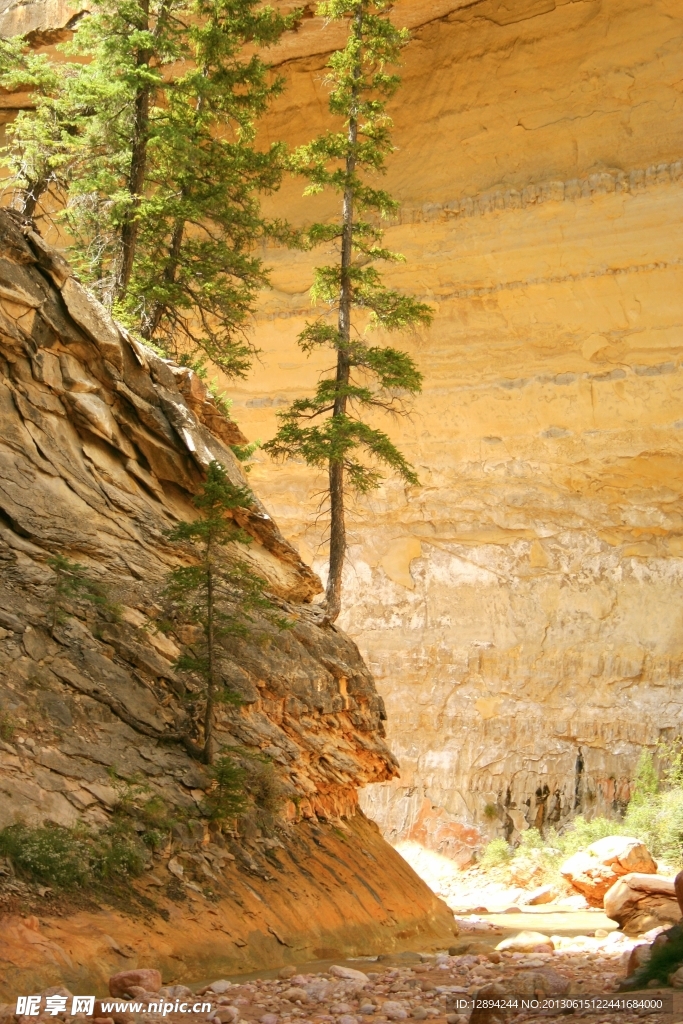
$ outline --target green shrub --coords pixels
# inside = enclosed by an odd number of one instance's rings
[[[269,815],[275,815],[282,804],[283,798],[283,791],[272,762],[269,758],[261,757],[252,761],[247,779],[247,788],[257,808]]]
[[[246,810],[248,803],[245,791],[246,771],[237,761],[234,755],[225,754],[218,758],[212,767],[213,786],[207,797],[206,801],[208,816],[214,821],[227,821],[235,818]]]
[[[488,843],[482,854],[479,862],[482,867],[486,869],[500,866],[510,861],[513,855],[514,851],[505,840],[501,838],[497,838]]]
[[[635,773],[631,798],[629,806],[643,804],[648,802],[659,793],[660,786],[658,774],[656,770],[652,753],[644,748],[641,752]]]
[[[87,845],[73,830],[56,825],[32,828],[22,824],[15,824],[0,830],[0,854],[9,857],[17,874],[39,882],[61,888],[78,887],[86,882],[89,874],[89,857]]]
[[[521,835],[517,853],[522,854],[532,850],[539,850],[543,849],[548,845],[538,829],[533,827],[524,831]]]
[[[626,832],[635,836],[643,841],[654,857],[662,859],[672,865],[679,866],[683,861],[683,786],[652,796],[648,802],[638,803],[630,802],[624,822]]]
[[[631,989],[645,988],[649,982],[654,980],[667,985],[669,975],[679,967],[683,961],[683,930],[679,924],[672,928],[667,943],[652,950],[651,958],[629,978],[623,987]]]
[[[10,716],[7,712],[0,712],[0,738],[4,741],[9,741],[13,738],[15,730],[15,726]]]
[[[98,832],[79,827],[69,828],[57,825],[33,827],[19,823],[0,829],[0,855],[9,857],[17,874],[29,880],[38,882],[60,889],[86,888],[102,881],[132,877],[142,873],[146,859],[145,850],[134,831],[113,824]]]
[[[610,835],[626,834],[627,830],[621,822],[600,817],[588,821],[582,816],[577,816],[562,834],[558,836],[555,843],[566,858],[597,841]]]

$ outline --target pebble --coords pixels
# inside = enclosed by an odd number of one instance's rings
[[[615,933],[604,938],[554,936],[554,953],[532,954],[506,950],[431,957],[424,954],[424,962],[398,967],[381,967],[367,973],[339,964],[321,973],[297,973],[293,966],[279,972],[279,977],[234,984],[222,978],[201,989],[212,1005],[210,1012],[192,1016],[191,1024],[360,1024],[390,1024],[397,1021],[428,1021],[432,1024],[467,1024],[457,1000],[487,991],[523,994],[527,988],[530,992],[606,995],[615,991],[626,976],[628,959],[639,942]],[[147,986],[161,980],[158,974],[126,972],[118,977],[112,988],[137,988],[153,998]],[[186,997],[190,990],[180,984],[157,990],[163,998]],[[172,1014],[158,1018],[158,1024],[188,1024],[188,1015]],[[19,1024],[68,1024],[55,1017],[24,1018]],[[585,1013],[580,1024],[599,1024],[605,1015]],[[619,1024],[638,1024],[636,1013],[619,1013]],[[497,1024],[496,1020],[479,1014],[468,1024]],[[648,1024],[663,1024],[656,1014],[648,1017]],[[145,1014],[145,1024],[154,1024],[153,1015]],[[677,976],[676,986],[683,983]]]

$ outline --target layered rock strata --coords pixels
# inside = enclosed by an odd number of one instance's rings
[[[24,976],[46,984],[103,975],[123,959],[176,958],[197,974],[204,964],[226,971],[286,959],[305,959],[322,950],[367,952],[371,947],[448,941],[453,932],[451,916],[357,810],[357,787],[395,776],[398,767],[383,738],[384,705],[354,643],[337,628],[323,624],[308,604],[321,583],[282,535],[259,501],[234,515],[253,541],[242,554],[263,577],[293,627],[281,633],[264,621],[250,636],[223,645],[219,672],[243,700],[239,709],[224,704],[218,714],[218,743],[264,754],[275,766],[285,814],[266,833],[258,826],[240,838],[209,831],[200,811],[211,779],[180,742],[193,732],[190,680],[173,667],[184,644],[193,644],[193,627],[177,625],[169,634],[158,629],[160,593],[169,569],[190,562],[193,553],[169,542],[164,534],[176,521],[194,515],[191,499],[212,459],[220,461],[237,484],[245,480],[230,447],[242,435],[220,413],[201,382],[136,343],[81,286],[63,259],[17,216],[0,214],[0,829],[12,823],[103,826],[121,797],[120,783],[141,784],[185,821],[152,860],[141,890],[150,893],[158,925],[141,932],[120,914],[85,906],[81,916],[56,925],[25,925],[11,916],[38,903],[42,918],[50,919],[51,895],[12,877],[9,863],[2,867],[1,977],[16,987]],[[116,617],[73,600],[64,620],[51,629],[55,574],[47,559],[56,553],[77,561],[120,607]],[[90,942],[101,932],[111,943],[92,963],[78,944],[84,928]],[[22,927],[46,937],[21,943]]]
[[[514,836],[529,825],[560,824],[575,812],[614,814],[624,807],[639,748],[680,730],[682,528],[680,516],[682,266],[677,233],[683,202],[681,181],[680,4],[663,0],[644,6],[628,0],[474,0],[396,0],[393,18],[413,31],[403,59],[404,84],[392,104],[396,144],[386,183],[403,205],[387,243],[408,257],[388,279],[433,304],[437,315],[432,330],[402,341],[425,372],[425,389],[409,421],[390,428],[420,472],[421,490],[388,485],[353,518],[344,624],[373,669],[390,711],[389,738],[403,765],[402,780],[365,791],[364,804],[393,838],[415,838],[466,863],[484,831]],[[311,257],[271,251],[273,291],[264,294],[256,340],[264,352],[255,377],[235,394],[234,413],[248,437],[266,439],[274,434],[277,410],[312,388],[326,360],[305,361],[294,342],[310,312]],[[344,34],[337,25],[309,17],[271,53],[289,84],[265,129],[265,137],[304,143],[325,126],[324,63]],[[258,456],[252,477],[305,562],[323,568],[326,536],[316,511],[323,480],[298,465],[282,471]],[[0,9],[4,31],[29,31],[38,44],[67,29],[69,14],[61,0],[25,5],[10,0]],[[325,197],[302,200],[300,183],[290,182],[275,201],[298,224],[333,213]],[[8,115],[26,100],[6,96]]]
[[[681,730],[683,530],[681,512],[683,274],[677,228],[683,213],[680,69],[681,9],[668,0],[643,7],[626,0],[405,3],[395,4],[394,17],[414,30],[403,60],[404,84],[392,104],[396,145],[385,184],[404,204],[399,220],[386,232],[387,245],[408,257],[387,279],[434,305],[433,328],[397,341],[414,356],[426,378],[409,420],[387,425],[419,472],[421,487],[407,489],[391,482],[352,512],[344,623],[370,664],[389,708],[389,739],[402,764],[401,780],[365,791],[364,805],[392,837],[415,837],[465,862],[478,841],[472,828],[513,837],[529,825],[560,824],[576,812],[613,815],[623,809],[640,748]],[[248,437],[272,437],[279,408],[313,388],[327,357],[308,360],[296,349],[295,338],[310,315],[311,257],[272,252],[274,290],[264,296],[256,341],[263,348],[262,368],[235,399],[234,414]],[[322,69],[333,29],[311,20],[282,53],[289,86],[268,126],[268,136],[302,143],[322,128],[325,99]],[[309,563],[324,567],[327,534],[316,512],[324,480],[295,465],[283,470],[261,459],[253,473],[286,533]],[[279,200],[297,223],[333,213],[326,199],[303,199],[296,181]]]

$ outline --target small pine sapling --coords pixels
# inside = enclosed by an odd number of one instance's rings
[[[247,778],[247,771],[237,760],[233,753],[223,750],[221,754],[216,760],[211,769],[212,785],[207,797],[207,811],[210,819],[219,822],[227,821],[235,818],[247,809],[248,801],[245,790]]]
[[[396,212],[398,204],[387,192],[371,187],[366,178],[385,171],[385,158],[393,149],[386,103],[401,81],[386,68],[397,63],[408,32],[394,28],[389,19],[389,0],[327,0],[318,4],[317,14],[347,23],[347,45],[333,53],[328,63],[330,88],[329,109],[334,119],[344,119],[341,130],[327,132],[293,153],[291,167],[310,181],[304,194],[314,194],[329,188],[341,196],[340,216],[334,222],[313,224],[307,231],[308,245],[336,245],[336,262],[316,268],[311,296],[327,305],[327,312],[307,325],[297,340],[306,354],[322,347],[332,348],[336,364],[331,375],[321,379],[313,396],[295,400],[281,416],[277,435],[263,447],[275,457],[304,460],[310,466],[327,469],[330,516],[329,572],[325,599],[326,617],[334,622],[341,608],[342,572],[346,554],[345,496],[347,488],[363,495],[378,486],[382,478],[375,466],[386,466],[410,485],[418,482],[415,471],[386,433],[366,420],[376,412],[404,413],[403,396],[421,392],[422,376],[409,354],[389,346],[369,346],[355,324],[354,311],[368,324],[392,333],[431,323],[431,307],[384,285],[375,263],[401,261],[403,257],[383,246],[380,220]]]
[[[254,612],[263,612],[279,629],[287,626],[286,620],[276,614],[272,603],[265,594],[267,583],[228,547],[237,544],[247,545],[252,540],[234,521],[234,511],[249,509],[254,503],[249,489],[232,483],[221,465],[214,461],[209,466],[205,482],[193,502],[200,515],[193,521],[179,523],[167,536],[174,542],[190,541],[198,548],[199,559],[194,565],[176,567],[169,575],[165,595],[186,620],[200,627],[202,642],[180,656],[176,664],[180,671],[190,673],[202,680],[205,699],[203,760],[210,765],[214,758],[214,715],[217,702],[239,705],[240,696],[224,682],[219,665],[221,642],[229,637],[242,638],[254,631]]]

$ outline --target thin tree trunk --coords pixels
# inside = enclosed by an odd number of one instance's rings
[[[164,284],[170,285],[174,283],[179,263],[180,254],[185,227],[185,220],[179,220],[175,224],[169,249],[169,255],[163,275]],[[165,303],[156,302],[148,321],[141,332],[142,336],[148,340],[153,338],[161,322],[164,313],[167,307]]]
[[[184,219],[179,219],[175,223],[170,243],[168,257],[163,275],[164,284],[170,285],[174,283],[179,263],[181,249],[186,223]],[[148,340],[152,339],[160,324],[167,307],[165,303],[157,302],[154,307],[147,323],[141,332],[142,336]],[[203,103],[200,96],[196,105],[196,119],[201,112]],[[186,192],[183,188],[181,192],[182,199],[186,198]],[[207,78],[208,72],[204,67],[203,76]]]
[[[213,568],[210,549],[209,547],[207,570],[207,691],[204,730],[204,759],[206,764],[211,764],[213,759],[213,728],[215,685],[215,673],[214,669],[215,657],[214,612],[214,591]]]
[[[137,215],[145,180],[149,126],[150,86],[146,86],[138,91],[135,102],[134,125],[133,131],[131,161],[127,185],[131,198],[130,206],[121,229],[121,265],[118,277],[116,292],[118,299],[125,296],[131,279],[139,230]],[[136,63],[139,68],[148,62],[150,57],[149,51],[139,51]]]
[[[348,352],[351,330],[352,284],[350,274],[353,256],[354,190],[351,180],[356,168],[356,149],[358,133],[358,120],[355,108],[358,91],[352,89],[353,104],[349,119],[346,165],[347,184],[343,196],[341,254],[341,279],[338,323],[339,343],[337,358],[336,381],[342,390],[349,382],[350,369]],[[330,546],[329,571],[326,592],[326,616],[329,621],[335,621],[341,610],[342,575],[346,552],[346,540],[344,494],[344,465],[342,460],[330,460],[328,467],[330,502]],[[357,40],[362,39],[363,8],[361,3],[354,17],[352,32]],[[332,417],[341,417],[346,414],[347,396],[339,393],[335,400]],[[360,58],[354,70],[354,77],[359,80],[362,73]]]
[[[121,264],[116,285],[116,297],[120,299],[125,296],[132,276],[139,230],[138,211],[145,184],[149,135],[149,115],[151,95],[151,87],[146,85],[138,89],[135,101],[131,157],[127,186],[132,201],[121,229]],[[170,10],[172,0],[166,0],[160,9],[154,33],[156,38],[161,34]],[[153,56],[153,50],[140,50],[137,55],[135,66],[139,69],[149,64]],[[149,0],[140,0],[140,6],[145,17],[145,23],[140,28],[149,29]]]
[[[23,199],[23,206],[22,213],[26,218],[33,219],[37,205],[42,195],[47,189],[48,183],[44,178],[39,181],[33,182],[25,191]]]

